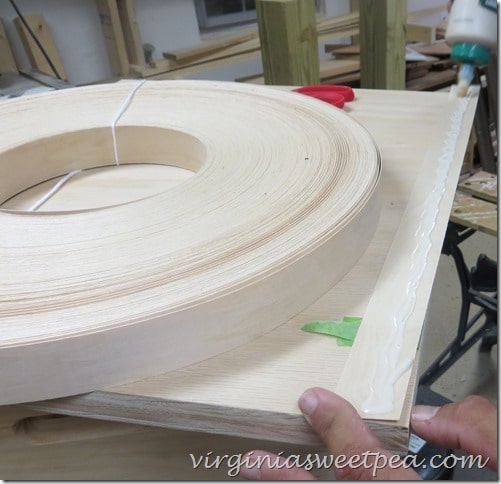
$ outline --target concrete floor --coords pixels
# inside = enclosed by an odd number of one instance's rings
[[[457,329],[457,322],[459,318],[460,302],[460,286],[454,263],[450,256],[441,255],[430,303],[428,323],[424,331],[421,347],[420,373],[429,366],[435,358],[453,338]],[[433,390],[453,401],[457,401],[468,395],[482,395],[497,405],[498,393],[498,345],[494,346],[490,353],[480,353],[478,342],[443,375],[431,386]],[[460,245],[468,268],[474,267],[478,254],[483,253],[497,261],[497,238],[477,232]],[[453,480],[489,480],[496,479],[496,474],[485,470],[474,469],[470,470],[455,471]],[[478,308],[474,306],[475,312]]]

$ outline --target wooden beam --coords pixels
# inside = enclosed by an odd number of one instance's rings
[[[359,0],[350,0],[350,12],[359,12]],[[351,38],[351,43],[352,45],[357,44],[359,44],[360,40],[359,39],[359,35],[357,34],[358,35],[353,35]]]
[[[67,80],[67,76],[48,26],[43,16],[39,14],[24,15],[25,21],[33,32],[47,54],[55,68],[58,74],[54,71],[38,46],[18,16],[13,20],[22,42],[32,67],[34,69],[54,77],[60,76],[62,80]]]
[[[125,43],[116,0],[96,0],[96,4],[98,11],[104,37],[112,74],[115,76],[125,75],[129,73],[129,65]]]
[[[257,30],[253,28],[245,33],[235,35],[234,33],[220,38],[216,40],[203,42],[196,46],[188,48],[163,52],[163,56],[168,59],[178,62],[188,62],[195,61],[199,59],[218,52],[223,52],[230,48],[258,38],[258,34]],[[259,43],[257,43],[257,48],[259,48]]]
[[[421,42],[427,44],[433,44],[436,40],[436,27],[432,26],[413,23],[407,23],[406,30],[406,40],[414,42]]]
[[[136,64],[140,65],[145,63],[145,58],[143,49],[141,36],[136,16],[135,0],[117,0],[117,5],[125,44],[128,60],[130,64]]]
[[[407,0],[360,0],[361,88],[390,89],[405,89],[405,38],[407,10]]]
[[[0,73],[18,73],[17,65],[13,56],[11,48],[5,31],[1,19],[0,20]]]
[[[318,46],[316,23],[316,12],[314,0],[257,0],[256,5],[265,80],[266,84],[282,85],[299,85],[319,83],[319,69]]]

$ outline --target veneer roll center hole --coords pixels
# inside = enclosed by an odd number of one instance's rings
[[[33,213],[78,211],[95,209],[127,203],[161,193],[193,176],[202,167],[206,154],[205,147],[201,141],[190,135],[179,131],[152,127],[128,126],[116,128],[119,164],[115,165],[110,129],[106,127],[67,133],[37,140],[0,154],[4,161],[3,165],[7,174],[11,173],[11,179],[5,177],[0,187],[0,210],[29,211],[70,172],[81,170],[69,179]]]

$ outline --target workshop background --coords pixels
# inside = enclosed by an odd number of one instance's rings
[[[118,75],[126,77],[141,77],[141,63],[136,59],[130,63],[138,66],[127,73],[127,65],[112,69],[107,46],[102,27],[107,28],[109,21],[103,13],[99,14],[96,1],[90,0],[72,0],[68,2],[57,0],[18,0],[16,4],[24,15],[41,14],[49,29],[69,82],[75,86],[107,80]],[[206,2],[213,12],[214,16],[207,16],[203,0],[141,0],[135,2],[135,14],[131,21],[136,23],[140,39],[135,38],[135,42],[147,46],[147,50],[153,49],[152,60],[162,60],[164,53],[198,46],[202,41],[209,42],[232,33],[237,36],[253,25],[245,21],[246,15],[245,6],[255,2]],[[319,41],[319,54],[323,60],[331,59],[333,55],[325,52],[325,44],[351,44],[351,36],[342,35],[353,27],[353,20],[349,16],[350,11],[356,11],[357,3],[346,0],[316,0],[317,12],[324,18],[337,20],[340,32],[333,32],[333,39],[323,42]],[[225,80],[230,81],[263,73],[259,52],[255,52],[254,59],[244,62],[226,58],[226,66],[214,68],[209,61],[200,72],[175,75],[179,78]],[[418,35],[433,36],[436,26],[443,27],[442,23],[447,16],[445,0],[408,0],[408,10],[414,23],[421,26]],[[23,70],[30,69],[30,63],[13,20],[17,15],[7,0],[0,3],[0,15],[18,67]],[[242,8],[225,14],[226,5],[241,4]],[[106,31],[108,39],[114,34]],[[231,17],[229,24],[225,17]]]
[[[263,69],[259,49],[251,42],[257,38],[249,30],[255,27],[254,2],[243,1],[226,13],[227,1],[181,0],[145,0],[112,2],[88,0],[16,0],[16,5],[37,33],[41,33],[50,56],[63,67],[64,80],[73,86],[112,81],[122,78],[182,79],[206,79],[263,83]],[[447,89],[456,81],[457,69],[449,57],[450,50],[443,41],[448,14],[446,0],[407,0],[409,30],[406,76],[406,89],[421,90]],[[316,0],[318,17],[324,20],[325,35],[319,40],[320,81],[331,84],[346,83],[356,87],[360,85],[360,53],[357,49],[358,32],[357,1],[341,0]],[[50,78],[38,76],[40,56],[30,51],[34,45],[27,46],[20,33],[23,27],[14,21],[18,16],[9,2],[5,0],[0,3],[0,97],[20,94],[19,90],[60,88],[49,68],[45,72]],[[426,369],[455,335],[461,300],[460,284],[452,258],[442,254],[433,289],[427,325],[422,340],[421,370]],[[497,404],[498,385],[497,346],[487,352],[479,352],[480,340],[442,376],[433,384],[433,390],[454,402],[470,394],[482,395]],[[473,267],[481,253],[497,261],[498,237],[476,231],[462,246],[467,266]],[[463,166],[462,180],[493,165],[483,162],[477,133],[473,132]],[[454,480],[475,480],[492,479],[494,474],[486,470],[460,470],[453,475]],[[489,128],[490,152],[498,156],[493,114],[481,125]],[[122,15],[118,20],[105,14],[113,2]],[[6,443],[0,439],[0,455]],[[205,50],[189,52],[205,45]],[[480,80],[486,84],[485,74]],[[11,83],[15,75],[17,84]]]

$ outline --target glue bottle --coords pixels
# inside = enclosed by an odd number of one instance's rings
[[[497,0],[455,0],[452,6],[445,37],[448,44],[452,46],[451,58],[460,64],[458,79],[458,96],[465,96],[473,78],[475,66],[488,64],[491,49],[496,49],[497,43]]]

